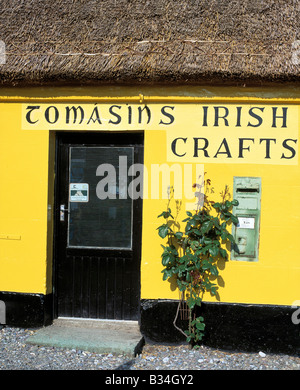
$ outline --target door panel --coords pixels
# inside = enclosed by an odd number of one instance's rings
[[[129,182],[134,178],[126,176],[131,164],[143,162],[143,137],[139,134],[86,134],[58,134],[57,184],[56,205],[57,214],[56,231],[55,293],[57,309],[57,316],[138,320],[140,293],[140,266],[142,209],[142,198],[132,199],[127,192]]]
[[[69,171],[70,173],[69,201],[68,210],[69,219],[68,224],[69,229],[68,234],[68,247],[104,248],[111,249],[132,249],[132,214],[133,202],[127,193],[127,186],[125,182],[119,185],[119,158],[126,162],[127,166],[133,165],[133,147],[85,147],[70,147]],[[111,175],[112,182],[108,188],[108,179],[99,180],[106,168]]]

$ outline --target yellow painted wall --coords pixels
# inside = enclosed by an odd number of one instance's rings
[[[1,131],[0,138],[0,183],[1,187],[0,196],[0,290],[4,291],[42,293],[46,293],[47,233],[48,164],[48,146],[49,132],[23,131],[21,127],[21,104],[5,103],[0,103],[0,127]]]
[[[258,166],[250,165],[221,167],[217,165],[206,166],[207,175],[212,179],[218,200],[218,193],[223,190],[223,185],[228,184],[232,192],[233,182],[233,176],[262,176],[261,225],[260,231],[259,262],[226,261],[224,270],[220,270],[221,281],[218,279],[220,302],[232,302],[291,305],[300,294],[300,258],[299,254],[300,246],[298,237],[300,226],[300,220],[297,211],[300,194],[300,175],[298,166],[285,169],[281,166]],[[159,244],[163,244],[163,240],[158,237],[156,229],[163,221],[156,218],[166,208],[167,201],[144,200],[143,248],[142,265],[142,298],[176,299],[179,295],[171,290],[168,282],[162,283],[160,256],[162,250]],[[154,148],[158,141],[154,134],[148,135],[148,148],[151,142]],[[186,216],[183,211],[177,220],[182,221]],[[215,301],[207,294],[204,299],[208,301]],[[171,209],[175,212],[175,206],[171,202]],[[153,157],[145,155],[146,161]]]
[[[147,100],[147,96],[158,100],[148,102],[152,110],[152,116],[149,124],[144,120],[138,125],[136,121],[118,128],[104,120],[102,128],[96,126],[91,130],[145,130],[145,166],[150,173],[152,164],[164,164],[169,157],[169,164],[202,163],[202,159],[194,161],[190,153],[183,161],[169,154],[170,142],[175,137],[200,137],[207,134],[200,125],[201,117],[193,116],[193,110],[204,104],[238,105],[245,104],[264,106],[269,103],[276,106],[290,105],[294,115],[290,128],[272,130],[267,123],[262,133],[256,128],[243,128],[238,136],[249,137],[299,138],[299,129],[297,91],[287,90],[263,90],[213,89],[209,91],[199,88],[181,89],[149,89],[142,92],[145,97],[139,96],[140,91],[132,88],[101,90],[65,89],[52,90],[4,91],[0,106],[0,291],[8,291],[45,294],[51,292],[52,252],[52,211],[49,206],[53,207],[54,155],[54,144],[55,132],[63,129],[73,131],[84,130],[84,126],[71,125],[63,127],[63,121],[49,126],[41,115],[39,123],[32,128],[24,119],[27,105],[36,102],[44,108],[53,105],[62,108],[67,104],[86,104],[87,109],[97,102],[107,117],[107,105],[106,96],[114,97],[110,104],[119,104],[125,121],[129,103],[134,107],[143,106]],[[281,141],[274,146],[274,161],[262,162],[264,155],[261,149],[241,164],[236,157],[234,162],[221,161],[217,162],[205,161],[205,170],[212,181],[217,195],[227,183],[232,191],[233,176],[259,176],[262,180],[261,216],[259,262],[228,261],[221,273],[219,295],[222,302],[290,305],[300,298],[300,241],[298,237],[300,229],[300,214],[298,204],[300,196],[300,172],[298,161],[279,161],[282,153]],[[143,203],[143,229],[141,271],[141,299],[178,299],[178,294],[167,281],[162,281],[161,249],[160,244],[164,242],[159,238],[156,230],[161,221],[157,217],[166,207],[167,199],[153,199],[149,196]],[[161,118],[167,122],[167,117],[161,115],[161,106],[175,106],[176,121],[173,126],[160,124]],[[237,137],[233,129],[222,129],[226,137]],[[179,221],[185,217],[183,206]],[[204,300],[215,301],[209,295]]]
[[[288,166],[274,156],[282,156],[282,150],[275,154],[275,148],[272,152],[275,159],[265,161],[260,151],[251,156],[249,165],[244,161],[240,163],[234,155],[230,162],[225,157],[223,163],[205,163],[203,167],[215,188],[215,198],[210,198],[216,201],[220,200],[219,194],[227,183],[232,193],[234,176],[261,177],[262,184],[259,262],[231,261],[225,263],[225,268],[220,270],[220,277],[214,281],[219,285],[219,293],[218,300],[222,302],[229,302],[290,305],[300,296],[300,243],[298,237],[300,229],[300,217],[298,207],[300,196],[300,173],[298,161]],[[160,262],[160,257],[162,250],[159,246],[164,241],[157,237],[156,228],[164,221],[154,218],[166,209],[167,200],[144,200],[143,251],[142,274],[142,298],[178,299],[178,291],[172,291],[172,286],[167,282],[161,283],[161,274],[162,266]],[[216,130],[211,126],[207,132],[193,120],[191,111],[186,118],[187,126],[168,131],[166,138],[161,132],[148,131],[146,135],[145,165],[150,166],[153,159],[162,164],[166,156],[162,151],[170,150],[170,141],[179,136],[189,138],[206,136],[212,139]],[[264,129],[260,127],[258,137],[276,138],[279,134],[287,138],[290,130],[293,138],[298,138],[299,129],[298,114],[299,108],[295,105],[292,109],[290,129],[272,129],[269,122]],[[229,141],[235,137],[247,136],[245,129],[234,134],[234,128],[226,130],[222,125],[222,137],[226,137]],[[180,154],[189,151],[188,140],[185,144],[181,143]],[[190,152],[189,157],[184,156],[180,159],[188,163],[194,161]],[[258,129],[250,129],[247,137],[255,137]],[[186,217],[184,206],[178,221],[182,221]],[[203,300],[210,301],[217,301],[207,293]],[[170,165],[181,158],[171,158]],[[194,159],[195,163],[202,163],[203,159]],[[175,202],[170,207],[175,213]],[[181,222],[181,229],[185,226]],[[276,147],[282,144],[277,142]],[[297,144],[296,151],[300,150]]]

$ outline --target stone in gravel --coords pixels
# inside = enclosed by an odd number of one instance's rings
[[[266,357],[266,354],[264,352],[260,351],[259,354],[259,356],[264,357],[262,358]]]

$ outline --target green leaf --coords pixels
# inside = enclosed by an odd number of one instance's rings
[[[206,260],[205,259],[202,263],[202,268],[204,271],[208,269],[210,269],[211,264]]]
[[[209,249],[209,254],[210,252],[211,256],[216,257],[219,253],[219,248],[217,246],[213,246],[213,247]]]
[[[220,225],[219,220],[217,217],[212,220],[212,221],[214,225],[216,228],[220,228]]]
[[[225,249],[221,248],[218,250],[220,251],[220,255],[224,258],[227,258],[227,251]]]
[[[226,199],[225,205],[227,208],[231,207],[231,202],[227,200]]]
[[[179,263],[182,264],[186,261],[187,258],[188,260],[188,256],[184,255],[179,258]]]
[[[173,271],[171,270],[163,270],[162,272],[164,273],[163,278],[163,280],[167,280],[168,279],[173,275]]]
[[[201,227],[201,231],[203,234],[208,232],[210,229],[210,221],[206,221],[208,222],[204,222]]]
[[[223,231],[221,234],[221,238],[222,240],[226,240],[227,237],[229,233],[227,231]]]
[[[237,217],[233,215],[231,216],[231,220],[234,224],[238,224],[239,221]]]
[[[234,238],[230,233],[227,233],[227,238],[228,238],[230,242],[235,243],[235,239]]]
[[[170,217],[174,219],[175,218],[171,215],[171,211],[169,208],[168,211],[163,211],[160,215],[159,214],[157,218],[161,217],[162,216],[166,219]]]
[[[167,255],[163,255],[162,259],[162,263],[165,267],[166,266],[171,262],[174,260],[174,256],[170,254],[165,254]]]
[[[192,217],[192,213],[188,211],[185,213],[190,217]]]
[[[218,276],[219,273],[217,267],[215,265],[211,265],[210,270],[211,274],[214,276]]]
[[[197,322],[196,324],[196,328],[199,330],[204,330],[205,326],[205,324],[200,322]]]
[[[183,234],[182,232],[177,232],[174,234],[177,239],[180,240],[182,238]]]
[[[217,293],[216,289],[217,291],[217,287],[213,286],[214,287],[211,287],[210,292],[214,297]]]
[[[199,242],[197,241],[192,241],[191,243],[191,247],[194,251],[195,250],[199,247]]]
[[[202,218],[198,215],[194,215],[193,219],[196,221],[200,221]]]
[[[218,239],[214,239],[213,241],[213,245],[219,248],[220,246],[219,240]]]
[[[190,233],[191,232],[200,237],[202,236],[202,234],[200,230],[195,228],[193,229],[191,229]]]
[[[239,204],[238,200],[235,200],[235,198],[232,202],[233,207],[234,206],[238,206]]]
[[[164,239],[167,236],[169,229],[168,225],[164,224],[165,225],[161,225],[158,229],[157,228],[159,236]]]

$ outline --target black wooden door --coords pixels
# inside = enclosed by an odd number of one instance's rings
[[[57,316],[106,319],[137,320],[139,312],[140,290],[140,266],[142,211],[141,185],[143,154],[143,138],[141,134],[115,133],[89,134],[64,134],[58,134],[57,145],[58,151],[57,166],[56,217],[55,274],[55,291]],[[131,168],[134,164],[140,164],[135,172]]]

